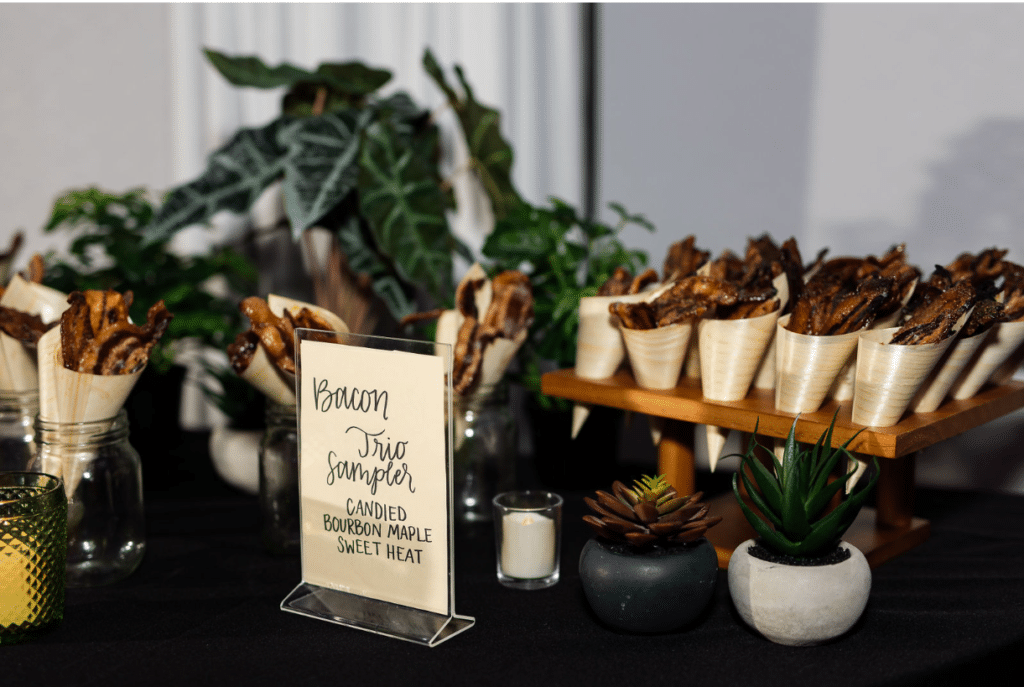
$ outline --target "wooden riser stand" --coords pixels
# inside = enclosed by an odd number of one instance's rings
[[[915,457],[920,450],[1001,417],[1024,406],[1024,383],[1012,382],[1005,385],[987,387],[969,400],[949,401],[932,413],[909,414],[893,427],[864,429],[849,446],[851,451],[881,458],[875,508],[864,508],[844,538],[861,549],[872,568],[924,542],[929,534],[929,521],[913,516]],[[655,391],[639,388],[628,371],[621,371],[606,380],[590,380],[577,377],[573,370],[559,370],[542,376],[542,393],[587,405],[601,405],[665,418],[659,450],[658,469],[682,494],[696,491],[694,464],[694,426],[700,423],[752,434],[756,425],[758,436],[786,438],[796,415],[774,410],[774,391],[753,389],[743,401],[716,404],[704,400],[698,381],[683,379],[673,390]],[[713,513],[723,516],[724,521],[709,531],[708,537],[718,553],[720,567],[725,568],[736,546],[754,534],[730,492],[709,501]],[[796,433],[797,441],[813,444],[828,427],[838,405],[839,411],[833,435],[836,444],[842,444],[863,428],[851,422],[852,402],[829,402],[814,413],[801,414]]]

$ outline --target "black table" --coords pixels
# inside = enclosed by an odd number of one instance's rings
[[[456,539],[456,611],[476,618],[476,626],[433,649],[283,612],[278,604],[300,580],[299,559],[265,554],[257,536],[256,500],[220,485],[192,491],[187,483],[176,490],[147,493],[148,550],[141,566],[129,580],[107,588],[68,590],[65,619],[60,627],[30,643],[0,648],[0,674],[8,685],[347,685],[355,684],[456,685],[692,684],[761,685],[971,684],[993,670],[1008,670],[1024,645],[1024,496],[919,489],[916,510],[932,522],[932,536],[925,544],[875,569],[870,602],[859,624],[842,640],[818,647],[793,648],[774,645],[745,628],[732,608],[723,571],[711,606],[695,626],[663,636],[635,636],[606,629],[590,612],[580,586],[576,561],[589,534],[582,522],[584,493],[566,493],[562,579],[554,588],[532,592],[512,591],[497,584],[491,528],[459,528]],[[700,476],[703,485],[715,476]]]

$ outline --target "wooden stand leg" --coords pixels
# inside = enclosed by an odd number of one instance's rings
[[[667,480],[674,486],[679,494],[684,495],[692,494],[695,490],[694,445],[694,424],[675,420],[666,420],[659,446],[658,465],[658,473],[666,475]]]
[[[910,454],[901,458],[889,459],[880,459],[880,474],[876,489],[877,526],[881,528],[892,528],[901,529],[909,527],[913,519],[915,462],[917,454]]]

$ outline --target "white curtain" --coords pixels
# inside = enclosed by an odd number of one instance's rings
[[[503,130],[515,153],[513,180],[524,197],[538,204],[553,194],[580,206],[582,194],[582,139],[583,103],[580,54],[580,6],[573,4],[228,3],[224,4],[175,4],[170,7],[173,105],[173,172],[176,185],[201,173],[208,153],[225,142],[238,127],[262,125],[278,115],[281,92],[233,88],[204,60],[203,46],[233,55],[257,55],[272,66],[284,61],[311,69],[321,62],[358,60],[394,73],[384,91],[404,90],[419,104],[436,111],[449,150],[458,150],[461,142],[453,140],[456,120],[444,108],[444,98],[420,65],[425,48],[429,47],[454,84],[453,65],[460,64],[479,101],[500,110]],[[474,248],[479,247],[487,227],[486,219],[467,209],[454,220],[455,231]]]

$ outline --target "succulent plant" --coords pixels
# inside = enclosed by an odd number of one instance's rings
[[[675,488],[661,476],[642,476],[631,490],[620,481],[613,482],[611,494],[600,490],[596,491],[596,499],[587,496],[584,501],[596,515],[586,515],[583,519],[600,538],[638,548],[661,546],[667,547],[695,542],[703,536],[709,528],[721,521],[721,517],[708,515],[708,506],[701,503],[702,491],[688,496],[679,496]]]
[[[831,553],[854,520],[878,478],[877,458],[873,459],[870,481],[847,493],[845,486],[855,473],[855,468],[831,481],[831,475],[841,457],[853,458],[847,448],[857,434],[838,448],[832,447],[832,435],[836,418],[835,414],[828,428],[809,450],[795,440],[795,431],[799,415],[794,421],[784,445],[782,461],[756,440],[756,427],[733,482],[733,490],[744,514],[766,547],[778,553],[800,558],[813,558]],[[773,471],[761,462],[756,455],[759,448],[772,457]],[[741,479],[750,500],[763,516],[758,516],[740,493],[738,484]],[[841,500],[833,510],[827,508],[837,494]]]

